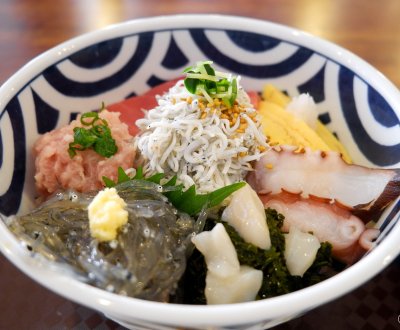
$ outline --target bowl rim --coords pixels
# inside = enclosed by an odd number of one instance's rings
[[[174,325],[184,324],[190,326],[218,325],[255,323],[271,319],[282,318],[309,310],[337,298],[367,281],[389,264],[400,252],[400,245],[396,244],[395,236],[400,237],[400,225],[396,226],[380,244],[378,249],[374,250],[354,266],[323,282],[301,290],[281,296],[258,301],[226,305],[201,306],[193,305],[167,304],[120,296],[91,286],[49,269],[37,269],[32,259],[8,230],[4,223],[0,222],[0,250],[17,267],[37,282],[60,295],[78,303],[98,310],[118,319],[124,320],[134,311],[133,317],[139,320],[150,321],[157,315],[156,323]],[[248,17],[212,14],[178,14],[141,18],[116,24],[75,37],[54,47],[31,60],[6,81],[0,88],[0,117],[8,102],[47,67],[59,62],[75,52],[92,44],[130,34],[156,30],[156,26],[166,29],[205,27],[238,30],[264,34],[268,29],[268,35],[281,37],[286,41],[309,48],[346,67],[351,66],[352,71],[378,90],[399,115],[400,107],[395,106],[400,103],[400,94],[397,88],[381,73],[359,57],[344,48],[300,30],[273,22]],[[364,274],[364,278],[360,278],[358,274]]]
[[[178,14],[174,15],[164,15],[138,18],[114,24],[73,37],[49,49],[33,58],[19,69],[0,86],[0,118],[4,107],[15,94],[39,75],[48,66],[57,64],[75,52],[85,48],[89,45],[116,38],[148,31],[158,31],[182,28],[202,28],[206,22],[209,29],[226,29],[225,24],[231,24],[229,29],[233,30],[240,26],[240,31],[245,31],[262,34],[267,30],[269,36],[281,38],[286,42],[312,49],[316,53],[321,55],[345,67],[351,66],[351,70],[362,80],[380,91],[383,97],[390,100],[389,104],[396,111],[395,105],[400,101],[399,89],[381,72],[356,54],[332,42],[296,28],[270,21],[250,17],[218,14]],[[385,89],[378,88],[381,84],[385,84]],[[371,75],[375,79],[365,79]],[[155,29],[154,26],[163,26],[159,29]]]
[[[338,274],[324,281],[304,289],[276,297],[261,300],[242,303],[214,305],[190,305],[154,302],[115,294],[84,283],[53,267],[43,267],[43,261],[35,259],[13,235],[2,221],[0,221],[0,251],[18,268],[32,279],[48,289],[74,302],[97,310],[114,319],[124,321],[128,315],[143,321],[152,321],[157,314],[156,323],[172,325],[203,326],[222,326],[228,324],[252,324],[271,319],[283,318],[297,315],[315,308],[339,297],[356,288],[374,276],[383,268],[389,265],[400,252],[400,246],[395,244],[396,238],[400,236],[400,226],[396,227],[380,245],[378,250],[373,250],[369,255],[357,262],[357,267],[352,266]],[[365,278],[359,279],[358,274],[364,274]]]

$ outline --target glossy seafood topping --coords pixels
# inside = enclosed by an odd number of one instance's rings
[[[166,199],[158,190],[158,185],[147,182],[131,182],[117,186],[117,190],[126,202],[129,216],[127,224],[120,229],[116,239],[108,242],[100,242],[92,237],[90,233],[87,207],[94,198],[94,194],[80,194],[72,191],[59,193],[31,213],[14,220],[9,227],[20,239],[24,241],[34,253],[39,253],[58,263],[72,268],[77,276],[86,282],[115,293],[157,301],[168,301],[175,292],[177,284],[185,269],[187,249],[196,222],[187,215],[179,212],[167,203]]]

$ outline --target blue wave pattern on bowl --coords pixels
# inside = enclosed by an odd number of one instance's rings
[[[319,105],[321,121],[334,127],[354,127],[360,133],[352,137],[352,142],[370,164],[380,166],[394,166],[400,163],[400,141],[389,146],[375,141],[369,133],[373,129],[398,129],[399,120],[394,111],[379,93],[349,69],[310,49],[265,35],[239,31],[197,28],[143,32],[102,42],[81,50],[51,66],[27,84],[6,106],[1,115],[1,140],[0,159],[3,165],[7,157],[13,155],[15,164],[11,182],[3,182],[3,191],[0,201],[0,213],[7,215],[20,212],[24,203],[22,193],[25,181],[34,179],[25,176],[26,165],[33,174],[33,163],[27,159],[28,151],[39,134],[66,124],[80,112],[98,109],[103,101],[108,105],[133,95],[139,95],[154,85],[181,75],[183,69],[198,60],[209,59],[223,69],[240,74],[249,88],[261,90],[266,81],[277,85],[284,78],[287,93],[293,96],[303,92],[309,92]],[[364,111],[369,111],[374,121],[373,128],[364,126],[358,114],[359,104],[365,105]],[[5,131],[13,135],[13,145],[3,143]],[[330,89],[337,84],[340,88],[338,95],[332,94]],[[159,65],[147,64],[148,59],[156,57]],[[341,109],[340,116],[332,115],[334,107]],[[356,94],[355,89],[362,92]]]

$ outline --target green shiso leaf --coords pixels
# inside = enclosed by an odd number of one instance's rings
[[[170,200],[173,205],[178,209],[190,215],[195,215],[199,213],[203,208],[211,208],[218,205],[226,198],[234,192],[244,186],[246,182],[239,182],[218,189],[214,191],[207,194],[197,194],[196,191],[195,186],[193,185],[183,192],[183,187],[179,190],[166,193],[166,195]]]
[[[165,183],[161,183],[161,181],[164,177],[164,173],[157,173],[147,178],[144,176],[142,167],[138,167],[136,171],[136,175],[132,178],[127,175],[123,169],[119,166],[117,181],[115,182],[109,178],[103,176],[103,181],[106,187],[114,187],[119,184],[131,180],[143,180],[159,184],[164,188],[169,188],[164,190],[163,194],[168,198],[169,202],[179,210],[193,216],[198,214],[202,209],[215,207],[231,194],[245,185],[245,182],[239,182],[218,189],[212,192],[205,194],[197,194],[194,184],[185,191],[183,184],[177,184],[177,177],[175,176]],[[175,189],[170,189],[172,187]]]

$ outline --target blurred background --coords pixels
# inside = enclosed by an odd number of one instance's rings
[[[298,28],[336,43],[356,53],[377,68],[400,88],[400,0],[394,0],[276,0],[56,0],[0,0],[0,83],[4,82],[12,73],[30,59],[47,49],[74,36],[129,19],[159,15],[185,13],[214,13],[246,16],[268,20]]]
[[[400,0],[225,0],[0,0],[0,85],[29,60],[52,47],[70,38],[112,24],[132,19],[160,15],[188,13],[212,13],[236,15],[258,18],[291,26],[328,40],[346,48],[358,55],[378,69],[400,89]],[[102,315],[57,296],[35,283],[0,256],[0,329],[124,329]],[[276,328],[281,329],[400,329],[399,317],[400,311],[400,264],[397,260],[382,273],[355,291],[306,315]]]

